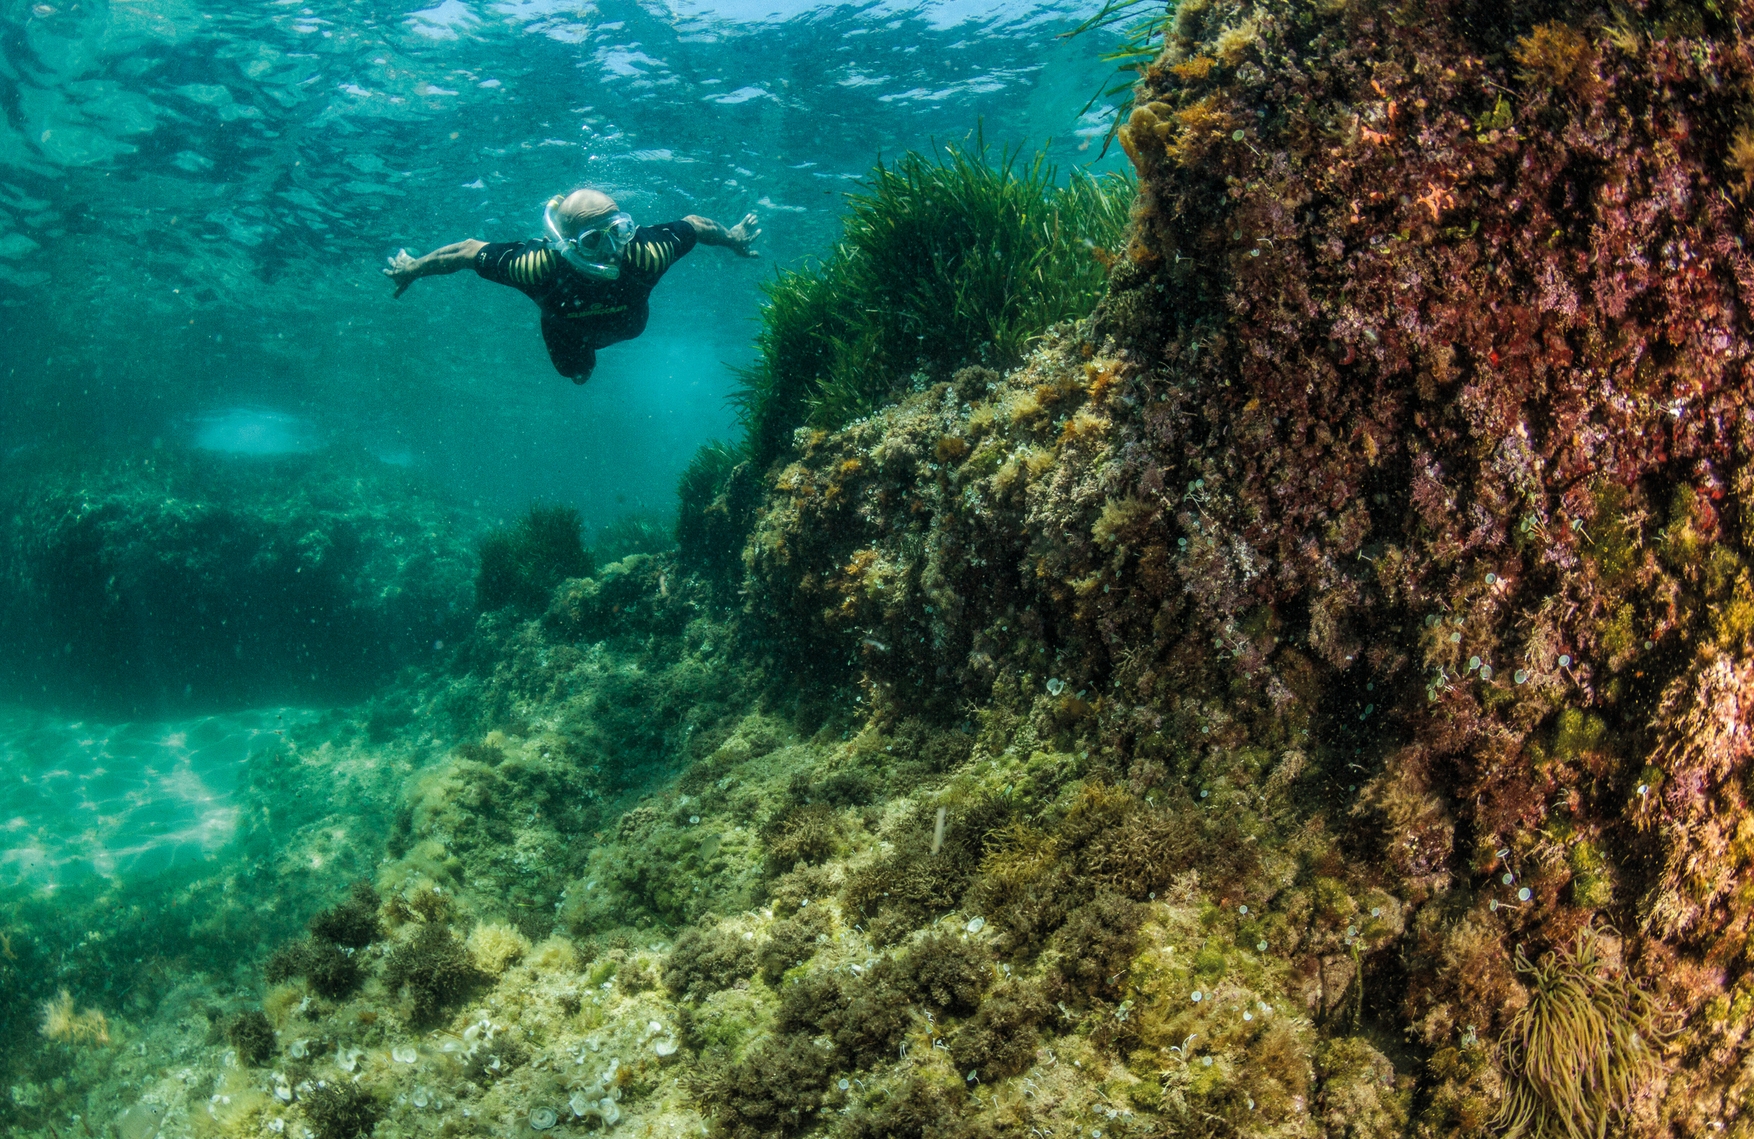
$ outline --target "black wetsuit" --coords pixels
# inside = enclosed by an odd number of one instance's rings
[[[641,335],[649,316],[649,294],[667,269],[698,243],[694,228],[683,220],[638,228],[622,255],[619,277],[608,280],[588,276],[575,269],[544,241],[486,244],[473,261],[480,277],[519,289],[540,305],[542,333],[555,369],[582,385],[594,369],[596,349]]]

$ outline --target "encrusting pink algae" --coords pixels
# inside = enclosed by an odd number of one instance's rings
[[[1749,360],[1748,150],[1754,60],[1734,6],[1194,3],[1178,6],[1166,49],[1146,71],[1119,139],[1141,177],[1131,242],[1089,330],[1065,331],[1009,378],[974,373],[835,435],[813,435],[778,477],[747,554],[770,622],[803,622],[824,649],[852,657],[880,705],[988,706],[1032,718],[1036,733],[1090,739],[1124,794],[1155,797],[1219,782],[1250,843],[1307,847],[1291,883],[1235,879],[1273,910],[1329,875],[1351,893],[1388,890],[1404,908],[1405,931],[1363,955],[1361,979],[1380,1029],[1405,1041],[1393,1067],[1420,1135],[1485,1129],[1515,1081],[1499,1039],[1545,990],[1519,955],[1603,977],[1660,1011],[1629,1050],[1641,1078],[1575,1109],[1549,1101],[1524,1133],[1559,1134],[1603,1115],[1628,1134],[1694,1134],[1744,1126],[1754,849],[1745,789],[1754,673]],[[1288,950],[1293,972],[1313,979],[1356,952],[1313,939]],[[1345,1017],[1326,990],[1309,1004],[1324,1032]]]

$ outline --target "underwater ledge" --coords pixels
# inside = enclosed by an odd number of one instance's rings
[[[1009,375],[975,368],[835,432],[807,430],[763,480],[734,601],[669,555],[637,555],[560,586],[542,616],[487,615],[452,660],[295,742],[298,762],[272,765],[282,800],[351,772],[355,797],[288,829],[253,867],[190,887],[208,932],[253,912],[277,951],[229,961],[200,927],[165,938],[143,1001],[102,992],[106,927],[152,928],[125,908],[15,911],[6,948],[8,1127],[34,1137],[101,1121],[123,1136],[717,1134],[741,1138],[1746,1134],[1754,892],[1744,780],[1754,665],[1744,198],[1754,180],[1754,129],[1740,124],[1754,70],[1738,5],[1243,4],[1183,2],[1120,135],[1141,176],[1129,245],[1093,318],[1053,332]],[[389,834],[338,838],[335,827],[362,803],[384,804]]]

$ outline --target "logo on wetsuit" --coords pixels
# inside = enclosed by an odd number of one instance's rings
[[[627,312],[628,305],[606,305],[594,304],[588,308],[573,309],[569,310],[564,308],[561,314],[565,319],[585,319]]]

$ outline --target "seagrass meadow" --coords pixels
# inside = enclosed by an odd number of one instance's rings
[[[1115,137],[1136,180],[1071,181],[977,149],[890,161],[868,177],[835,250],[777,279],[743,398],[745,438],[704,448],[682,477],[674,545],[638,519],[583,543],[578,513],[540,507],[478,544],[470,627],[342,708],[288,725],[246,762],[234,842],[150,888],[103,881],[9,898],[0,926],[0,1125],[23,1137],[712,1136],[728,1139],[1319,1139],[1754,1135],[1754,815],[1744,783],[1754,755],[1754,259],[1754,53],[1742,5],[1185,0],[1139,27],[1149,54]],[[932,249],[882,245],[886,221],[950,199]],[[920,283],[861,309],[834,302],[896,283],[873,268],[876,248],[903,249]],[[1039,292],[966,272],[982,249],[1043,271]],[[456,553],[431,570],[380,560],[432,592],[459,590]]]

